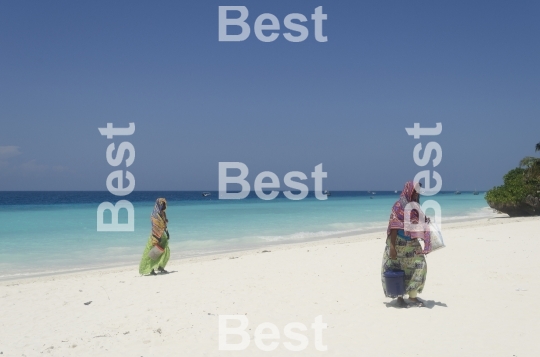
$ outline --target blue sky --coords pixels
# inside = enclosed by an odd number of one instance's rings
[[[136,133],[128,139],[136,149],[135,163],[129,168],[136,179],[136,190],[217,190],[219,161],[242,161],[250,168],[249,183],[262,171],[274,171],[281,179],[288,170],[309,173],[321,162],[328,175],[326,187],[335,190],[370,190],[399,189],[421,169],[413,163],[412,152],[418,141],[406,135],[405,128],[418,121],[425,127],[443,123],[443,134],[433,139],[441,145],[444,159],[436,169],[443,178],[443,190],[484,190],[501,183],[503,173],[516,166],[522,157],[534,154],[534,145],[540,141],[540,2],[466,1],[439,2],[425,1],[254,1],[223,0],[190,2],[168,1],[107,1],[1,2],[0,7],[0,190],[106,190],[105,179],[113,169],[106,161],[105,152],[111,141],[99,135],[97,128],[112,122],[119,127],[135,121]],[[251,13],[247,21],[251,26],[259,14],[271,12],[281,20],[289,13],[301,13],[308,17],[320,5],[328,16],[323,28],[329,42],[319,43],[314,38],[311,20],[307,24],[311,36],[302,43],[289,43],[281,36],[273,43],[262,43],[252,34],[245,42],[227,43],[218,41],[218,10],[218,6],[245,5]]]

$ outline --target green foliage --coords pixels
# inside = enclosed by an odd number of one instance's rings
[[[486,193],[485,198],[490,207],[500,212],[505,213],[512,217],[538,215],[540,214],[540,207],[538,207],[540,192],[540,158],[534,157],[525,157],[520,162],[519,167],[508,172],[504,177],[504,184],[493,188]],[[540,151],[540,142],[536,146],[536,151]]]
[[[526,185],[531,185],[540,188],[540,158],[532,157],[526,157],[520,161],[520,167],[525,169],[524,177]]]
[[[536,195],[536,188],[534,184],[525,179],[529,169],[520,168],[516,168],[508,172],[504,177],[504,184],[493,188],[486,193],[485,198],[489,203],[512,205],[516,205],[524,201],[528,194]]]
[[[532,157],[529,156],[524,158],[520,161],[520,167],[527,169],[533,169],[539,166],[540,164],[540,158]]]
[[[540,190],[540,158],[534,157],[525,157],[520,162],[518,167],[508,172],[504,177],[504,185],[495,187],[487,192],[485,198],[491,206],[516,206],[524,202],[527,196],[537,197]],[[536,146],[536,151],[540,151],[540,142]]]

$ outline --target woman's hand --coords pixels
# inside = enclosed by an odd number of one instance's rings
[[[392,260],[396,260],[397,258],[397,252],[395,248],[395,246],[390,246],[390,259]]]

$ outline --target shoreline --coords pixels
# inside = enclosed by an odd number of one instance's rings
[[[192,210],[187,206],[176,207],[175,215],[184,219],[174,219],[170,227],[173,237],[171,244],[173,260],[256,249],[366,234],[385,229],[387,224],[389,198],[381,195],[382,200],[357,199],[352,196],[339,197],[324,204],[301,203],[298,207],[286,200],[262,207],[257,199],[252,202],[262,209],[253,210],[244,204],[234,205],[235,209],[200,207]],[[9,207],[1,214],[4,225],[4,251],[0,265],[0,281],[121,267],[138,264],[149,233],[148,218],[144,210],[138,210],[135,231],[122,233],[98,233],[95,227],[95,209],[77,204],[68,225],[61,224],[63,215],[55,209],[31,210],[27,213],[12,212]],[[444,218],[443,223],[466,220],[473,220],[494,215],[479,196],[461,197],[451,195]],[[9,221],[27,218],[32,223],[23,228],[10,228]],[[22,247],[7,237],[14,234],[24,234],[28,237]]]
[[[338,244],[351,243],[379,239],[384,239],[384,230],[380,228],[369,228],[360,233],[354,232],[347,234],[338,233],[318,238],[314,238],[304,241],[288,241],[284,240],[254,247],[233,249],[221,252],[210,252],[197,255],[174,258],[174,251],[168,264],[183,264],[187,262],[200,262],[228,258],[232,254],[239,256],[258,254],[263,250],[273,249],[277,251],[282,250],[322,245],[323,244]],[[29,274],[25,276],[12,276],[0,277],[0,286],[5,285],[2,283],[13,282],[38,281],[44,279],[59,277],[65,277],[76,276],[80,274],[134,271],[138,273],[138,265],[131,263],[124,262],[109,266],[87,267]],[[449,229],[472,227],[489,221],[493,219],[509,219],[507,220],[535,218],[531,217],[510,218],[505,214],[494,214],[494,217],[465,217],[456,219],[444,224],[444,230]]]

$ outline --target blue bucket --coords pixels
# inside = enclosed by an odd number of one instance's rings
[[[388,296],[393,298],[405,295],[405,272],[402,270],[388,270],[383,273],[385,280],[387,297]]]

